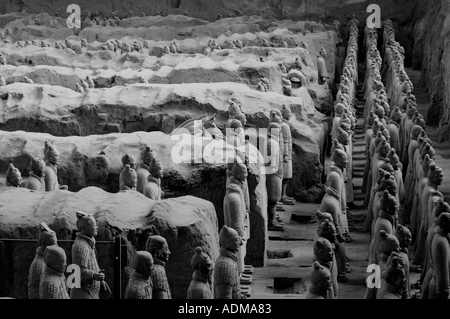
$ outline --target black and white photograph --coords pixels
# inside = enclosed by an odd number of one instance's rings
[[[200,316],[251,314],[280,316],[313,299],[450,299],[450,185],[444,177],[450,168],[450,2],[441,0],[0,0],[0,299],[169,299],[167,315],[193,314]]]

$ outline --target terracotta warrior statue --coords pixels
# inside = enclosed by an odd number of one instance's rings
[[[47,246],[44,252],[44,257],[45,269],[40,282],[39,290],[41,299],[70,299],[67,288],[66,281],[64,274],[67,264],[66,259],[67,261],[65,250],[56,245]]]
[[[195,251],[195,255],[191,258],[191,265],[194,270],[193,276],[187,292],[187,299],[213,299],[212,286],[212,277],[214,265],[211,259],[208,255],[204,253],[201,247],[196,247]]]
[[[389,258],[389,264],[386,269],[382,274],[381,287],[378,292],[377,299],[404,299],[404,289],[406,280],[406,276],[404,267],[402,263],[402,259],[395,254],[397,253],[392,253],[392,257]]]
[[[136,190],[137,182],[137,175],[136,171],[132,168],[131,168],[129,164],[126,164],[120,174],[119,180],[120,178],[122,181],[120,185],[120,191],[131,190]]]
[[[432,269],[432,278],[429,285],[429,299],[449,299],[450,297],[450,253],[450,213],[441,213],[437,221],[437,229],[431,245]]]
[[[377,264],[380,268],[381,275],[385,269],[386,271],[388,258],[393,251],[398,254],[400,249],[400,245],[398,240],[395,235],[388,233],[384,230],[381,230],[373,237],[377,239],[376,242],[378,243],[374,254],[375,256],[373,263]],[[364,299],[377,299],[377,295],[380,289],[381,288],[375,287],[367,287]],[[369,259],[369,264],[371,264],[372,262]]]
[[[144,187],[143,194],[147,197],[153,200],[160,200],[163,196],[163,192],[161,189],[161,179],[163,176],[163,170],[161,161],[157,160],[153,160],[150,165],[149,172],[150,173],[147,178],[147,183]]]
[[[450,205],[445,202],[443,198],[440,198],[435,201],[434,206],[433,212],[434,220],[429,229],[427,234],[426,243],[425,260],[424,265],[419,282],[421,285],[421,293],[420,295],[421,299],[429,299],[429,284],[432,277],[433,267],[431,251],[431,246],[437,230],[438,226],[438,219],[441,213],[450,213]]]
[[[128,154],[124,154],[121,160],[123,165],[123,168],[119,176],[119,188],[121,184],[122,186],[123,180],[123,175],[125,168],[126,165],[129,165],[130,168],[136,171],[137,167],[136,161],[133,155]],[[137,172],[136,175],[137,177]]]
[[[143,193],[144,191],[144,187],[147,183],[147,178],[150,174],[149,169],[151,167],[149,167],[153,159],[156,159],[156,155],[154,151],[150,149],[151,148],[147,146],[142,150],[141,155],[141,162],[139,166],[136,171],[137,173],[138,181],[136,189],[138,192]]]
[[[22,177],[20,171],[12,164],[14,163],[10,163],[8,167],[8,169],[6,173],[6,180],[5,185],[11,187],[20,187],[21,181],[22,181]]]
[[[325,84],[329,78],[326,67],[326,62],[327,54],[326,49],[322,47],[319,52],[319,55],[317,56],[317,60],[318,74],[319,84]]]
[[[287,184],[291,180],[293,168],[292,167],[292,138],[290,125],[290,121],[292,114],[290,108],[285,105],[283,105],[281,112],[283,119],[281,124],[281,128],[283,135],[284,142],[283,163],[283,170],[282,191],[281,202],[284,204],[292,204],[294,198],[287,196],[286,192]]]
[[[432,208],[429,204],[429,199],[432,195],[438,191],[438,187],[442,184],[443,178],[443,170],[439,167],[433,163],[429,165],[428,179],[427,183],[423,189],[420,201],[420,221],[418,236],[417,240],[416,251],[414,252],[413,265],[420,265],[419,269],[422,270],[424,264],[425,250],[427,232],[433,220],[432,214]]]
[[[168,260],[171,253],[167,242],[165,238],[161,236],[157,235],[153,235],[148,238],[146,245],[146,250],[152,254],[154,262],[153,270],[151,275],[151,279],[153,288],[153,292],[152,299],[172,299],[171,292],[166,273],[165,266]]]
[[[214,275],[214,299],[245,299],[245,297],[241,295],[240,278],[237,261],[238,257],[237,254],[242,244],[241,238],[235,230],[225,225],[224,225],[221,230],[219,235],[220,253],[219,257],[215,260]]]
[[[311,285],[305,299],[328,299],[329,293],[332,288],[332,280],[331,276],[330,271],[327,267],[323,266],[317,261],[315,261],[312,268],[311,275]]]
[[[281,125],[275,122],[271,122],[268,127],[267,153],[268,157],[265,164],[266,172],[266,182],[268,201],[268,230],[284,230],[284,224],[280,223],[276,218],[276,210],[277,202],[281,201],[282,184],[283,172],[282,167],[282,163],[280,160],[280,146],[279,141],[281,130]]]
[[[133,270],[130,276],[125,292],[125,299],[152,299],[152,285],[150,277],[152,273],[154,260],[150,252],[146,251],[137,251],[134,257],[133,264]]]
[[[332,163],[328,171],[326,185],[336,190],[340,200],[340,205],[339,209],[341,213],[340,219],[342,219],[342,227],[343,236],[349,238],[349,233],[347,217],[346,215],[347,213],[346,207],[347,207],[346,193],[344,172],[347,167],[348,163],[347,154],[343,149],[334,149],[331,159]]]
[[[81,287],[77,288],[75,287],[71,289],[70,296],[71,299],[99,299],[99,294],[101,286],[105,278],[104,272],[102,273],[98,264],[95,246],[95,236],[97,236],[97,224],[95,218],[91,215],[79,211],[76,212],[78,232],[76,234],[76,238],[72,247],[72,263],[78,265],[81,270]]]
[[[41,191],[45,191],[45,182],[44,178],[45,174],[45,164],[44,160],[38,157],[34,157],[31,159],[30,168],[30,175],[26,182],[24,187],[32,190]]]
[[[241,238],[242,242],[242,246],[237,253],[238,258],[237,262],[240,275],[244,270],[244,260],[246,252],[246,242],[244,226],[245,222],[246,213],[245,200],[243,190],[243,184],[247,177],[247,167],[241,162],[238,156],[239,161],[228,163],[228,169],[230,172],[230,177],[227,186],[223,204],[224,218],[224,224],[235,230]]]
[[[412,241],[411,233],[409,229],[405,226],[399,224],[396,228],[395,236],[396,236],[399,242],[400,246],[400,250],[399,254],[402,260],[404,267],[406,279],[405,288],[405,295],[407,294],[409,298],[411,298],[411,294],[410,277],[409,279],[410,272],[409,261],[408,248]]]
[[[38,245],[35,256],[29,270],[28,281],[28,299],[40,299],[39,288],[41,278],[45,268],[44,255],[45,250],[47,246],[57,245],[57,240],[56,233],[49,228],[45,223],[41,223],[37,241]]]
[[[314,254],[313,261],[319,262],[322,266],[326,267],[330,271],[332,283],[332,286],[329,291],[328,298],[326,299],[336,299],[338,294],[338,283],[337,279],[338,275],[337,265],[332,261],[335,261],[334,250],[334,245],[332,244],[326,238],[320,237],[314,242]]]

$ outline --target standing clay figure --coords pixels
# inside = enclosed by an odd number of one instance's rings
[[[68,190],[68,185],[59,185],[58,181],[57,168],[60,156],[60,155],[55,145],[51,145],[47,140],[45,143],[45,150],[44,150],[46,162],[44,179],[45,181],[45,191],[62,190]]]
[[[30,168],[30,173],[29,177],[26,182],[24,187],[32,190],[39,191],[45,191],[45,182],[44,178],[45,174],[45,164],[44,160],[38,157],[34,157],[31,159]]]
[[[0,76],[0,86],[6,86],[6,82],[5,78],[1,75]]]
[[[64,274],[67,264],[66,252],[60,247],[53,245],[54,246],[49,246],[45,249],[44,256],[45,269],[39,287],[40,295],[41,299],[70,299],[67,289],[66,280]]]
[[[432,208],[429,204],[429,198],[435,194],[438,190],[438,187],[442,184],[443,178],[443,170],[439,167],[433,163],[429,165],[428,180],[422,192],[419,204],[420,204],[420,222],[418,235],[416,247],[416,251],[414,252],[413,265],[418,266],[420,272],[424,265],[425,249],[426,243],[427,231],[432,223],[433,221],[432,212]]]
[[[151,279],[153,287],[153,292],[152,299],[172,299],[171,292],[166,273],[165,266],[168,260],[171,253],[166,239],[161,236],[157,235],[153,235],[148,238],[146,245],[146,250],[152,254],[154,262],[153,270],[151,275]]]
[[[321,85],[326,83],[329,78],[326,67],[326,60],[327,54],[326,50],[322,47],[319,52],[319,54],[317,57],[317,62],[318,74],[319,84]]]
[[[240,284],[240,277],[238,267],[237,258],[238,258],[237,254],[242,244],[241,238],[235,230],[224,225],[221,230],[219,235],[220,253],[219,257],[215,260],[214,275],[214,299],[242,299]]]
[[[432,278],[433,267],[432,258],[431,246],[438,227],[438,220],[439,216],[443,213],[450,213],[450,205],[445,202],[443,198],[438,198],[435,202],[433,212],[435,218],[428,231],[426,242],[425,260],[424,265],[419,283],[421,283],[421,287],[420,295],[421,299],[429,299],[429,284]]]
[[[45,250],[47,246],[57,245],[57,240],[56,233],[53,231],[43,222],[40,226],[40,228],[37,239],[38,247],[36,250],[36,254],[30,266],[28,278],[28,299],[40,299],[40,294],[39,289],[42,276],[45,268],[44,255]]]
[[[341,214],[340,219],[343,221],[341,222],[343,235],[347,241],[350,240],[348,225],[346,214],[347,214],[346,205],[347,201],[346,198],[345,181],[344,172],[347,167],[348,163],[347,154],[344,150],[340,149],[334,149],[331,159],[333,164],[330,166],[329,171],[327,177],[326,185],[336,190],[336,191],[339,196],[340,203],[339,210]]]
[[[91,215],[79,211],[76,212],[77,222],[77,229],[76,238],[72,247],[72,263],[78,265],[81,270],[81,287],[77,288],[75,287],[71,289],[70,296],[71,299],[99,299],[99,294],[102,282],[104,284],[105,275],[101,271],[98,264],[95,246],[95,236],[97,236],[97,224],[95,218]]]
[[[244,227],[245,223],[246,213],[245,200],[243,190],[243,185],[247,177],[247,167],[240,161],[229,163],[230,178],[227,184],[226,192],[223,205],[224,219],[224,224],[229,227],[235,230],[241,238],[242,246],[237,253],[238,259],[237,258],[238,268],[240,274],[244,272],[244,260],[246,252],[246,239]]]
[[[276,204],[281,200],[282,182],[282,178],[283,176],[280,158],[280,146],[279,141],[281,130],[280,124],[273,122],[271,122],[268,127],[268,131],[267,150],[268,160],[265,161],[266,175],[266,182],[268,201],[268,230],[284,230],[284,224],[283,224],[276,220]]]
[[[334,246],[326,238],[320,237],[314,242],[314,255],[313,260],[318,262],[329,270],[331,277],[332,284],[328,293],[327,299],[336,299],[338,295],[338,283],[337,278],[338,274],[337,265],[333,262],[335,261],[334,250]]]
[[[203,252],[201,247],[195,247],[195,254],[191,260],[191,265],[194,271],[191,282],[188,288],[187,295],[187,299],[213,299],[212,286],[213,263],[209,256]]]
[[[85,94],[86,93],[84,89],[80,84],[81,83],[76,83],[76,87],[77,89],[76,91],[82,94]]]
[[[283,118],[283,122],[281,124],[281,128],[283,135],[284,142],[283,165],[283,170],[282,191],[281,202],[284,204],[293,205],[295,201],[293,197],[288,197],[286,194],[287,183],[291,180],[292,176],[292,138],[290,125],[290,121],[292,114],[290,108],[285,105],[283,105],[281,112]]]
[[[138,192],[142,193],[144,192],[144,188],[148,181],[147,178],[150,174],[149,169],[150,169],[150,165],[155,158],[156,160],[156,155],[153,150],[149,149],[151,148],[147,146],[142,150],[141,155],[141,162],[138,167],[137,170],[138,183],[136,189]]]
[[[136,172],[130,165],[126,164],[124,168],[120,173],[120,177],[122,181],[120,184],[120,191],[131,190],[135,191],[136,190],[137,182],[137,174]]]
[[[311,273],[311,285],[305,299],[328,299],[329,292],[332,288],[332,281],[330,272],[328,268],[323,266],[317,261],[314,261]]]
[[[94,81],[88,76],[87,75],[86,80],[88,84],[89,88],[94,88],[95,86]]]
[[[125,292],[125,299],[152,299],[152,285],[150,277],[152,273],[154,261],[152,256],[150,252],[146,251],[137,251],[134,258],[133,263],[133,270],[130,276]]]
[[[410,274],[409,263],[408,248],[412,242],[410,230],[406,227],[401,225],[397,225],[395,235],[399,242],[400,246],[400,250],[399,254],[402,259],[405,271],[406,279],[405,290],[407,291],[405,292],[410,298],[411,294],[409,275]]]
[[[14,167],[13,163],[10,163],[8,167],[8,169],[6,173],[6,186],[15,187],[20,187],[21,181],[22,179],[20,171],[15,167]]]
[[[87,92],[89,88],[89,86],[87,82],[86,83],[85,79],[82,78],[80,81],[80,84],[83,88],[85,92]]]
[[[450,213],[441,213],[437,221],[438,226],[431,245],[432,267],[432,278],[429,285],[429,299],[450,299],[450,293],[450,244],[449,240],[450,232]]]
[[[149,172],[150,173],[147,178],[147,183],[144,187],[143,194],[147,197],[153,200],[159,200],[163,197],[163,193],[161,189],[161,179],[163,176],[163,172],[162,163],[158,160],[153,160],[150,165]]]

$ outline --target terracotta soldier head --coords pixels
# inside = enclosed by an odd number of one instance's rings
[[[414,105],[410,104],[408,104],[406,112],[408,118],[412,119],[413,116],[417,110],[417,109]]]
[[[400,245],[399,241],[396,236],[392,234],[388,234],[385,230],[380,230],[379,234],[380,244],[379,246],[380,252],[388,256],[390,256],[392,252],[394,252],[398,253],[400,250]]]
[[[45,163],[43,159],[39,157],[33,157],[31,160],[30,167],[30,171],[31,171],[36,175],[39,177],[44,177],[45,175]]]
[[[412,141],[413,140],[417,140],[418,136],[420,135],[423,130],[423,128],[422,127],[418,125],[414,125],[411,129],[410,136]]]
[[[342,168],[342,169],[347,168],[348,164],[349,161],[348,161],[346,152],[344,150],[340,149],[335,149],[333,152],[331,160],[334,162],[335,166]]]
[[[346,107],[345,106],[343,103],[337,103],[334,108],[334,110],[335,114],[340,116],[341,115],[344,113]]]
[[[440,228],[446,233],[450,233],[450,213],[446,212],[442,212],[437,219],[437,223],[439,227]]]
[[[327,238],[320,237],[315,241],[314,246],[314,254],[318,259],[323,261],[325,262],[329,262],[333,261],[334,253],[334,247]]]
[[[450,213],[450,205],[446,202],[443,201],[445,200],[441,197],[439,197],[436,201],[435,205],[433,209],[434,215],[436,218],[439,217],[440,214],[446,212],[446,213]]]
[[[393,196],[395,196],[397,193],[397,183],[393,175],[392,176],[389,172],[385,172],[385,174],[382,180],[380,181],[378,191],[380,192],[387,191]]]
[[[148,238],[146,244],[146,250],[151,253],[154,259],[156,259],[160,260],[164,262],[167,262],[171,253],[167,242],[165,238],[161,236],[157,235],[153,235]]]
[[[135,189],[137,185],[137,175],[136,171],[127,164],[126,164],[122,173],[122,178],[124,185],[125,185],[132,189]]]
[[[423,169],[424,176],[428,176],[429,168],[430,164],[435,162],[434,161],[434,160],[430,158],[429,154],[426,154],[422,163],[422,171]]]
[[[203,276],[208,278],[210,282],[211,281],[213,272],[213,267],[214,267],[213,263],[211,259],[208,255],[204,253],[201,247],[196,247],[195,250],[195,254],[191,259],[191,265],[194,270]]]
[[[47,246],[56,245],[57,245],[57,237],[55,232],[48,227],[45,223],[41,223],[40,228],[38,235],[37,242],[39,246],[45,249]]]
[[[326,212],[321,212],[321,211],[317,209],[315,212],[317,220],[318,219],[320,223],[320,224],[326,220],[333,222],[334,221],[332,215],[330,213]]]
[[[283,119],[288,121],[290,120],[292,115],[292,111],[291,111],[290,107],[289,107],[284,104],[283,105],[281,111],[281,112]]]
[[[389,190],[385,190],[381,199],[380,200],[380,206],[381,210],[389,214],[390,215],[395,215],[398,211],[399,206],[395,196],[394,196],[387,191]]]
[[[428,178],[431,181],[436,185],[438,186],[442,184],[443,180],[443,169],[437,166],[433,163],[429,165]]]
[[[282,123],[282,115],[281,111],[277,109],[274,109],[270,111],[270,122],[274,122],[280,124]]]
[[[233,252],[237,252],[242,245],[243,243],[241,238],[238,234],[236,230],[225,225],[224,225],[221,230],[219,234],[219,242],[220,246],[224,248]]]
[[[392,150],[388,153],[387,158],[389,159],[392,166],[394,170],[399,170],[400,168],[401,163],[399,157],[395,151],[394,149],[390,149]]]
[[[243,126],[246,125],[247,121],[246,116],[244,113],[241,112],[236,115],[236,120],[239,120],[242,124]]]
[[[391,257],[388,265],[387,263],[387,268],[384,272],[384,279],[387,283],[392,285],[400,289],[405,286],[406,280],[405,270],[403,265],[403,261],[401,256],[395,256],[395,254],[392,258]]]
[[[382,125],[382,123],[378,117],[378,116],[375,115],[375,116],[372,126],[372,130],[373,136],[377,137],[376,136],[378,135],[378,130],[379,132],[380,125]]]
[[[141,159],[144,164],[149,165],[151,164],[152,160],[156,158],[156,155],[154,151],[150,149],[150,147],[146,146],[141,153]]]
[[[128,154],[123,155],[122,159],[122,163],[124,167],[127,165],[131,166],[129,167],[135,170],[137,165],[134,156],[127,153]]]
[[[397,107],[391,112],[390,117],[390,119],[395,122],[399,124],[401,124],[400,123],[402,119],[402,113],[399,107]]]
[[[372,128],[374,123],[376,119],[379,119],[377,115],[372,111],[371,110],[368,118],[368,126],[366,127],[371,128]]]
[[[61,274],[65,271],[67,264],[66,260],[67,262],[66,254],[63,248],[60,247],[55,245],[51,245],[53,246],[47,246],[44,252],[44,263],[49,267],[61,273]]]
[[[240,113],[241,113],[241,109],[238,103],[237,103],[231,99],[228,100],[229,104],[228,112],[229,116],[235,116]]]
[[[344,145],[348,145],[350,141],[350,137],[349,134],[340,127],[338,127],[337,132],[338,130],[337,138],[338,142]]]
[[[383,124],[380,124],[380,126],[378,132],[379,133],[380,133],[385,137],[386,141],[389,141],[390,139],[390,134],[389,132]]]
[[[412,237],[411,232],[408,228],[404,226],[399,224],[398,226],[397,224],[396,231],[395,236],[396,236],[399,242],[401,248],[408,248],[412,241]]]
[[[381,157],[385,158],[391,149],[391,147],[390,145],[386,140],[382,140],[378,146],[377,148],[377,152]]]
[[[92,215],[79,211],[76,212],[77,222],[77,230],[82,234],[88,237],[93,237],[97,236],[98,230],[97,223],[95,219]]]
[[[330,290],[332,287],[332,281],[330,271],[329,269],[323,266],[317,261],[315,261],[312,268],[311,275],[311,285],[318,288],[325,290]]]
[[[44,156],[44,160],[46,160],[55,165],[58,163],[60,155],[55,145],[50,144],[49,141],[45,141]]]
[[[424,117],[420,114],[415,118],[414,123],[414,125],[418,125],[419,126],[424,130],[426,129],[426,123]]]
[[[321,47],[320,52],[319,50],[319,55],[323,57],[325,60],[327,56],[327,52],[324,47]]]
[[[150,277],[153,269],[153,258],[151,253],[147,251],[137,251],[134,257],[133,264],[133,269],[138,273],[144,276]]]
[[[391,174],[391,176],[394,172],[394,168],[390,161],[389,157],[386,157],[384,161],[379,167],[379,169],[382,169],[387,172]],[[391,150],[388,155],[390,154],[392,150]]]
[[[345,150],[342,144],[340,143],[338,143],[340,142],[336,139],[333,140],[333,145],[334,149],[340,149],[344,151],[345,151]]]
[[[162,164],[160,160],[156,160],[154,159],[149,167],[149,169],[150,175],[156,178],[162,178],[163,176],[163,169]]]
[[[15,167],[14,167],[13,163],[10,163],[8,167],[8,169],[6,173],[6,186],[10,186],[19,187],[21,182],[22,178],[20,171]]]
[[[323,238],[327,239],[331,244],[335,244],[336,243],[337,235],[337,231],[335,226],[333,222],[326,219],[319,226],[318,231],[318,235]]]

